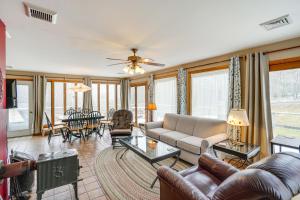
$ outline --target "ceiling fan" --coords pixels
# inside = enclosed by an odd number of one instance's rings
[[[139,65],[142,64],[155,66],[160,67],[166,66],[163,64],[152,62],[155,60],[148,58],[143,58],[139,56],[136,55],[136,52],[139,50],[135,48],[130,49],[133,53],[134,54],[130,56],[126,59],[128,60],[123,59],[107,58],[105,59],[111,60],[122,61],[122,62],[109,65],[107,66],[111,66],[124,64],[128,65],[123,69],[123,71],[132,75],[136,73],[144,74],[145,72],[145,70]]]

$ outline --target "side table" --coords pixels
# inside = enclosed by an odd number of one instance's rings
[[[300,138],[296,138],[284,136],[279,136],[281,135],[277,136],[273,139],[271,141],[271,154],[272,154],[276,153],[273,151],[275,150],[274,148],[275,146],[279,146],[279,152],[283,151],[282,150],[282,147],[286,147],[288,148],[295,149],[299,150],[299,154],[300,152]]]
[[[142,133],[145,135],[145,123],[139,123],[138,126]]]
[[[234,144],[229,140],[225,140],[225,141],[220,142],[213,145],[213,150],[216,156],[217,156],[216,150],[217,151],[218,151],[229,154],[230,155],[235,156],[235,157],[229,160],[228,163],[232,164],[240,168],[244,167],[252,163],[250,160],[251,159],[255,157],[260,151],[260,147],[261,146],[244,143],[242,144],[244,145]]]

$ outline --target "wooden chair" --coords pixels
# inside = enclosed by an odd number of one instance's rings
[[[49,118],[45,112],[45,114],[48,127],[48,144],[50,143],[51,139],[53,136],[57,136],[60,135],[60,134],[56,134],[56,131],[59,130],[64,140],[62,141],[65,142],[67,138],[67,136],[66,131],[65,131],[67,127],[64,125],[60,125],[62,124],[56,125],[57,124],[52,125],[51,120],[50,122]]]
[[[97,111],[93,111],[86,116],[91,119],[86,120],[86,133],[87,133],[86,135],[88,136],[92,134],[94,132],[101,137],[102,135],[100,133],[100,127],[101,119],[100,121],[101,113]],[[98,118],[95,117],[100,117]]]
[[[67,130],[68,128],[68,138],[71,143],[72,137],[73,136],[77,138],[81,138],[85,139],[83,132],[83,130],[85,127],[85,122],[84,117],[85,117],[82,113],[78,112],[74,112],[76,113],[71,114],[68,119]]]
[[[102,127],[102,136],[104,133],[104,131],[107,127],[110,131],[110,126],[111,128],[112,123],[111,121],[113,116],[115,112],[115,109],[113,108],[111,108],[107,114],[107,119],[105,120],[101,120],[100,125],[100,130]]]
[[[70,115],[76,112],[76,110],[72,108],[67,109],[69,110],[65,110],[67,111],[63,114],[66,115]]]

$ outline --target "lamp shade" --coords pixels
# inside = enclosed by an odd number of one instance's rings
[[[85,92],[90,90],[92,89],[88,86],[81,83],[78,84],[71,88],[69,88],[75,92]]]
[[[231,125],[238,126],[249,126],[249,122],[246,111],[245,109],[231,109],[229,114],[228,117],[227,123]]]
[[[157,110],[156,104],[154,103],[150,103],[149,105],[148,103],[147,109],[150,110]]]

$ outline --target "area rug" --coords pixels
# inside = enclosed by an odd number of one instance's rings
[[[156,175],[156,170],[146,161],[131,151],[126,152],[122,159],[119,159],[125,149],[116,149],[108,148],[100,152],[96,159],[95,168],[96,174],[104,190],[108,196],[112,200],[159,200],[159,182],[158,180],[152,190],[150,187],[151,183],[155,179]],[[180,171],[187,168],[191,166],[191,165],[179,160],[174,168]],[[174,157],[160,162],[160,164],[165,165],[170,165],[174,161]]]

